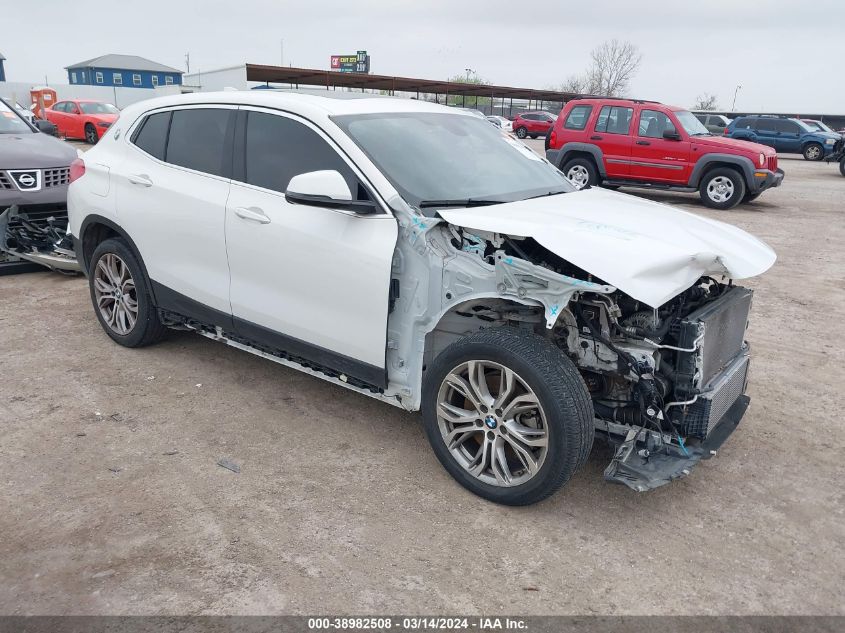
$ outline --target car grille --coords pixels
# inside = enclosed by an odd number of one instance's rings
[[[693,403],[686,408],[681,425],[682,431],[685,436],[704,438],[710,433],[745,390],[750,359],[746,348],[744,353],[737,357],[731,364],[710,386],[709,390],[703,394]]]
[[[42,170],[42,181],[41,188],[49,188],[59,186],[65,186],[69,184],[69,167],[60,167],[56,168],[49,168]],[[10,175],[4,171],[0,171],[0,190],[17,189]]]
[[[59,168],[45,169],[43,172],[43,187],[47,188],[56,186],[60,186],[69,184],[69,167]]]
[[[778,160],[776,155],[767,157],[767,169],[774,172],[778,169]]]

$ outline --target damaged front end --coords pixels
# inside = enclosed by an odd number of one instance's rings
[[[745,338],[753,292],[728,280],[703,275],[694,284],[655,309],[549,251],[534,239],[451,227],[452,244],[457,250],[474,255],[495,268],[498,297],[538,304],[535,331],[553,340],[572,360],[581,373],[593,401],[596,434],[615,447],[614,456],[605,471],[605,479],[641,491],[650,490],[687,475],[698,461],[712,457],[741,420],[750,401],[745,393],[751,352]],[[515,317],[502,311],[487,311],[488,318],[505,322]],[[522,312],[517,326],[524,327],[533,321]]]
[[[29,267],[21,265],[26,262],[43,266],[61,272],[77,272],[81,270],[75,254],[73,241],[67,230],[68,220],[66,207],[60,204],[52,205],[38,204],[40,205],[15,205],[8,208],[0,214],[0,268],[9,271],[21,272]]]

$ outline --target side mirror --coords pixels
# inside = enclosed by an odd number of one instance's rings
[[[41,133],[49,134],[54,136],[58,136],[57,126],[51,122],[47,120],[40,119],[36,119],[31,122]]]
[[[291,179],[285,193],[285,198],[289,203],[352,211],[359,214],[371,214],[376,212],[376,204],[370,201],[357,201],[353,200],[348,184],[341,174],[334,170],[322,170],[297,175]]]
[[[669,140],[680,141],[681,137],[679,133],[672,129],[668,129],[663,131],[663,139]]]

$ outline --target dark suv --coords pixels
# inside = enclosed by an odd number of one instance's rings
[[[742,116],[731,122],[726,131],[727,135],[734,138],[756,142],[773,148],[780,153],[801,153],[807,161],[821,161],[832,152],[835,144],[841,137],[838,133],[814,129],[799,119],[773,116]]]
[[[78,268],[69,243],[65,239],[67,220],[66,204],[71,162],[77,157],[77,152],[71,145],[39,130],[53,128],[52,124],[39,121],[35,126],[21,116],[13,106],[0,98],[0,273],[26,270],[30,267],[22,259],[56,268],[74,270]]]

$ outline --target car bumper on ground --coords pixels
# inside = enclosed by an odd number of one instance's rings
[[[752,182],[749,185],[749,189],[754,193],[760,193],[768,189],[781,186],[784,176],[784,171],[779,168],[775,171],[764,169],[758,169],[754,171]]]
[[[5,209],[0,209],[0,269],[17,268],[16,264],[22,261],[41,265],[54,270],[76,272],[80,271],[72,237],[67,234],[67,212],[63,205],[52,204],[38,205],[31,204],[23,206],[13,205]]]
[[[664,450],[651,452],[638,441],[639,432],[635,429],[627,440],[618,446],[613,459],[604,472],[604,480],[625,485],[638,492],[643,492],[657,488],[690,474],[692,468],[699,462],[715,456],[717,451],[737,428],[750,403],[750,398],[744,394],[738,397],[705,439],[699,442],[666,444]]]

